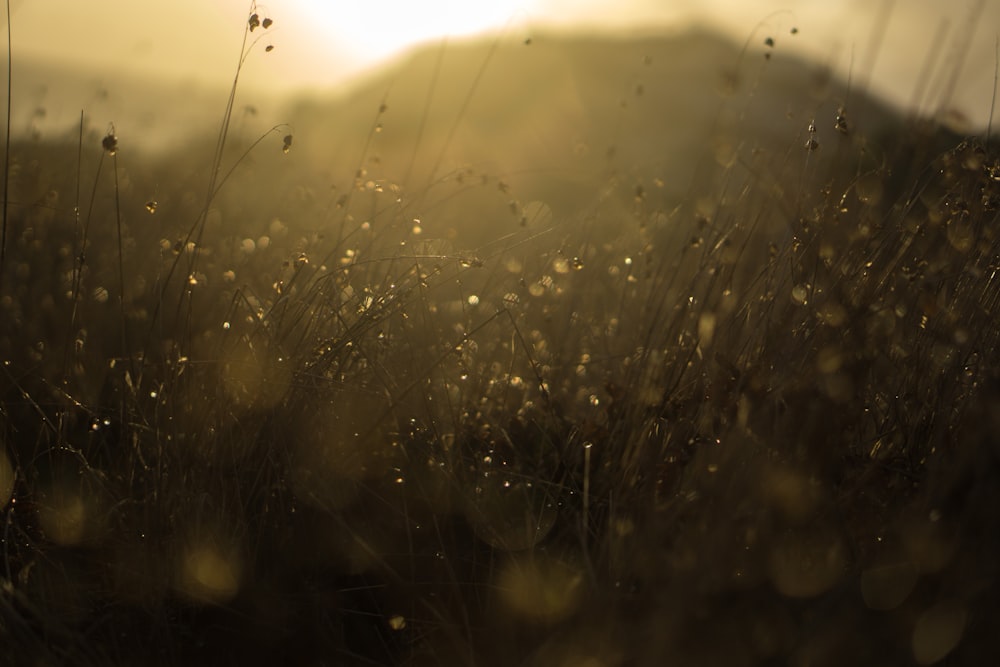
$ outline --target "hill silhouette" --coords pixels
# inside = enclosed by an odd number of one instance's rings
[[[640,187],[667,208],[710,190],[707,186],[720,165],[742,164],[742,177],[778,180],[802,170],[809,125],[815,123],[814,137],[822,149],[810,156],[814,169],[826,168],[846,141],[833,127],[842,108],[855,136],[865,136],[875,154],[879,132],[899,125],[901,117],[879,102],[832,79],[823,68],[781,52],[781,41],[801,38],[796,35],[777,35],[777,48],[756,42],[744,48],[706,30],[654,37],[626,38],[536,35],[527,42],[498,38],[427,45],[356,85],[345,95],[299,101],[288,113],[288,122],[297,129],[296,152],[331,174],[351,174],[360,166],[370,177],[401,185],[406,194],[432,200],[433,185],[468,170],[508,185],[521,201],[541,200],[563,216],[590,210],[602,200],[612,179],[631,195]]]

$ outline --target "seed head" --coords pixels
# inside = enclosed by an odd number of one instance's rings
[[[112,156],[116,154],[118,147],[118,140],[114,133],[112,128],[102,140],[102,146],[107,153]]]

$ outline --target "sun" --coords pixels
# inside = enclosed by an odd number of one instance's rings
[[[538,0],[492,0],[481,2],[477,0],[385,0],[378,2],[332,2],[328,0],[295,0],[294,9],[303,21],[310,24],[317,40],[340,53],[348,53],[360,61],[375,62],[391,56],[413,45],[442,38],[469,35],[527,22]],[[291,1],[285,8],[292,9]]]

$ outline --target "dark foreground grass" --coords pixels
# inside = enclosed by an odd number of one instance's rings
[[[205,175],[190,176],[179,157],[122,168],[129,151],[74,145],[25,142],[13,146],[10,234],[0,306],[3,528],[0,603],[0,660],[9,665],[338,664],[489,665],[697,665],[988,664],[997,657],[1000,544],[1000,372],[997,355],[999,161],[983,142],[900,121],[876,136],[842,124],[843,111],[822,116],[776,144],[747,135],[678,203],[658,198],[654,176],[619,162],[592,185],[601,194],[576,217],[517,200],[506,183],[467,168],[417,188],[382,177],[367,152],[349,188],[326,195],[259,177],[260,150],[205,205]],[[471,245],[428,230],[451,229],[449,216],[503,225],[503,232]],[[245,149],[219,146],[208,179]],[[279,161],[282,130],[269,136]]]

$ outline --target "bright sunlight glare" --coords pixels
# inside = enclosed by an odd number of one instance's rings
[[[997,56],[997,27],[1000,23],[1000,1],[964,0],[944,4],[938,0],[813,2],[809,0],[384,0],[380,2],[343,2],[339,0],[257,0],[256,9],[274,20],[273,26],[252,36],[261,43],[250,52],[240,79],[243,90],[266,89],[273,99],[292,91],[332,90],[381,66],[419,44],[495,32],[511,40],[560,32],[633,36],[683,30],[696,24],[721,32],[737,42],[757,43],[769,36],[779,40],[783,55],[797,52],[901,105],[930,111],[914,93],[955,82],[951,104],[984,126],[989,122]],[[65,92],[66,85],[33,81],[29,64],[41,62],[94,89],[122,90],[125,74],[146,81],[228,87],[252,2],[248,0],[11,0],[13,83],[36,96]],[[799,30],[796,38],[787,37],[792,26]],[[76,100],[65,109],[79,108]]]
[[[412,45],[445,37],[465,36],[527,22],[532,18],[532,11],[537,2],[533,0],[492,0],[485,2],[462,0],[423,0],[417,3],[410,0],[386,1],[375,3],[333,3],[328,0],[297,0],[294,9],[314,26],[318,26],[316,39],[337,45],[338,50],[347,50],[363,61],[376,61],[390,56]]]

